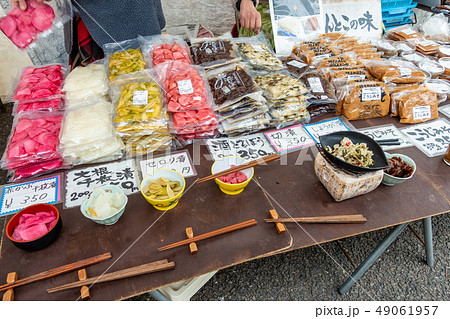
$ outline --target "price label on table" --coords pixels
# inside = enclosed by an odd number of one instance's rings
[[[375,140],[398,139],[399,145],[380,145],[384,151],[414,146],[411,142],[408,137],[407,137],[397,129],[394,125],[390,124],[388,125],[384,125],[380,126],[363,128],[358,130],[359,132],[369,136],[370,137]]]
[[[339,131],[350,131],[350,124],[345,123],[339,118],[334,118],[327,120],[323,121],[312,124],[305,125],[303,126],[307,133],[313,138],[316,143],[319,143],[320,141],[319,137],[325,135]]]
[[[443,106],[439,108],[438,107],[439,112],[440,112],[449,118],[450,118],[450,104]]]
[[[34,204],[43,203],[52,204],[58,202],[60,199],[60,175],[39,180],[18,184],[8,186],[4,186],[2,192],[0,217],[1,216],[14,213],[26,207]]]
[[[293,126],[278,130],[268,132],[264,133],[265,136],[274,148],[278,153],[282,153],[296,150],[313,145],[315,144],[314,140],[309,136],[300,124]]]
[[[416,147],[417,147],[429,157],[440,156],[444,154],[450,142],[450,123],[445,119],[438,119],[433,121],[423,123],[401,129],[401,132],[407,136]]]
[[[69,208],[73,207],[80,206],[84,200],[88,199],[94,188],[106,185],[113,185],[122,188],[127,196],[138,191],[139,191],[139,184],[136,177],[133,161],[130,159],[125,161],[109,163],[70,171],[66,173],[66,180],[65,207]]]
[[[154,172],[155,171],[161,169],[169,169],[174,170],[186,177],[196,176],[196,173],[189,155],[187,151],[176,153],[144,160],[140,162],[140,165],[143,177]]]
[[[236,138],[225,138],[209,139],[205,140],[207,147],[214,161],[223,157],[232,155],[241,157],[247,160],[254,160],[275,153],[275,151],[263,134],[259,133]]]

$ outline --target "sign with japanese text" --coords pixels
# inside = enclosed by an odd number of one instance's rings
[[[208,149],[214,161],[223,157],[232,155],[241,157],[247,160],[254,160],[275,153],[275,151],[262,133],[249,135],[235,138],[225,138],[209,139],[205,140]]]
[[[106,185],[113,185],[121,188],[127,196],[138,191],[139,191],[139,186],[132,158],[124,161],[109,163],[70,171],[66,173],[66,181],[65,206],[68,208],[78,206],[80,206],[84,200],[88,199],[94,188]]]
[[[320,143],[319,137],[325,135],[336,132],[341,131],[350,131],[349,124],[344,123],[340,118],[334,118],[332,119],[326,120],[312,124],[304,125],[304,128],[306,131],[313,139],[316,143]]]
[[[60,175],[34,181],[14,185],[4,186],[2,191],[0,216],[14,213],[26,207],[34,204],[43,203],[52,204],[58,202],[60,199]]]
[[[315,144],[314,140],[306,133],[301,124],[269,132],[264,133],[265,136],[274,148],[277,153],[282,153],[296,150],[313,145]]]
[[[438,108],[439,112],[440,112],[449,118],[450,118],[450,104],[443,106]]]
[[[382,34],[382,25],[381,0],[344,0],[340,1],[334,0],[323,0],[324,28],[325,33],[339,32],[344,34],[347,36],[354,36],[358,38],[366,40],[371,39],[380,39]]]
[[[154,172],[155,171],[161,169],[170,169],[176,171],[185,177],[189,177],[197,175],[191,161],[188,151],[185,151],[173,154],[169,154],[164,156],[156,157],[144,160],[140,162],[141,171],[143,177]]]
[[[380,145],[383,150],[385,151],[413,146],[410,140],[393,125],[389,124],[390,125],[385,125],[374,127],[369,127],[357,130],[360,132],[370,137],[375,140],[399,139],[398,140],[399,145]]]
[[[450,142],[450,122],[445,119],[438,119],[433,121],[423,123],[401,129],[401,132],[407,136],[416,147],[417,147],[429,157],[439,156],[444,154]]]

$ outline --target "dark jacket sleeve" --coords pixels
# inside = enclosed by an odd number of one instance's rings
[[[236,8],[239,12],[240,11],[240,7],[241,3],[242,0],[237,0],[236,4]],[[256,8],[257,2],[256,0],[252,0],[252,1]]]

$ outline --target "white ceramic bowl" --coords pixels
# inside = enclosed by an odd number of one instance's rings
[[[402,161],[407,163],[411,165],[413,168],[413,172],[410,177],[405,178],[397,177],[390,175],[385,172],[384,173],[382,182],[384,185],[391,186],[401,183],[409,179],[411,179],[414,174],[416,170],[416,165],[414,161],[412,159],[405,155],[401,154],[393,154],[385,153],[387,159],[394,157],[400,157]]]
[[[89,219],[99,224],[106,225],[112,225],[116,223],[123,214],[128,201],[128,198],[125,194],[125,202],[121,208],[119,208],[117,212],[110,216],[105,218],[98,218],[91,216],[92,215],[88,212],[88,208],[87,206],[88,200],[86,200],[82,203],[81,207],[81,211],[84,216]],[[124,194],[123,190],[120,188],[116,186],[110,185],[105,185],[100,187],[102,189],[106,190],[110,190],[115,193],[119,193]]]

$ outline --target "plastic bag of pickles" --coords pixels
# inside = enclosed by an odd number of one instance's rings
[[[140,42],[136,39],[132,39],[117,43],[109,43],[104,45],[103,48],[106,58],[108,69],[108,75],[110,83],[114,83],[116,76],[127,74],[144,70],[146,67],[146,60],[140,49]]]
[[[162,93],[158,85],[153,79],[154,76],[151,70],[145,70],[117,77],[115,83],[111,90],[113,101],[115,108],[115,116],[114,121],[118,135],[122,137],[127,152],[132,155],[145,154],[152,152],[159,151],[170,147],[172,140],[168,125],[168,117],[165,109],[163,105]]]

